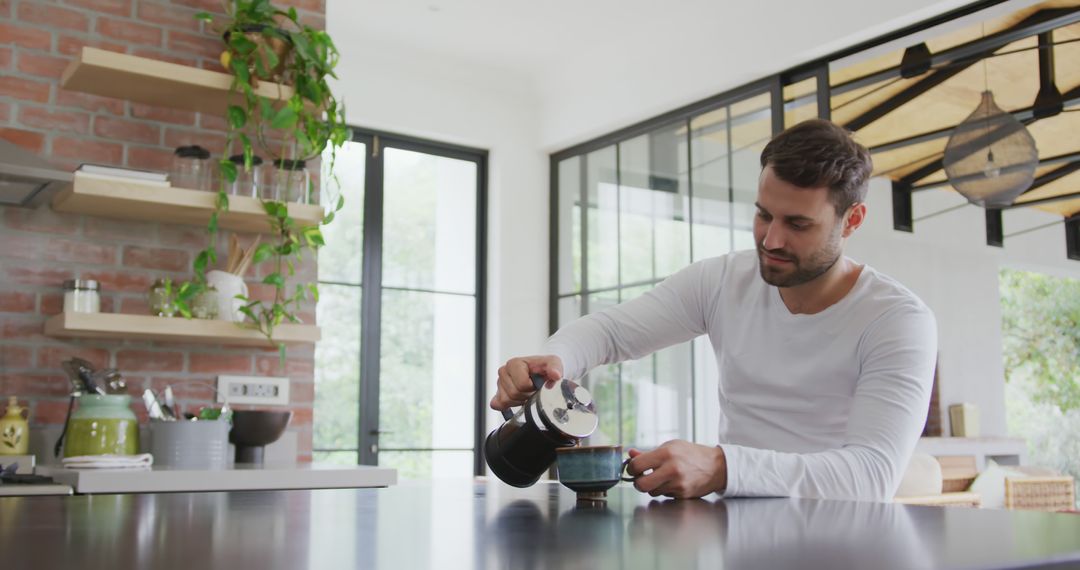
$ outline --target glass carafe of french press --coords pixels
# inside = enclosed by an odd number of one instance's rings
[[[506,421],[487,436],[484,448],[487,463],[492,472],[506,483],[516,487],[528,487],[535,483],[555,461],[557,448],[575,446],[579,440],[592,434],[599,423],[590,391],[570,380],[546,381],[541,375],[531,375],[536,391],[516,413],[506,410],[502,412]]]

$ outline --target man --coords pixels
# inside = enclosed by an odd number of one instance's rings
[[[865,195],[872,166],[868,151],[841,128],[823,119],[798,124],[775,137],[762,152],[754,231],[756,249],[700,261],[673,275],[644,296],[572,322],[547,340],[543,355],[512,358],[499,371],[498,390],[490,405],[498,410],[522,403],[533,389],[528,374],[539,373],[550,379],[580,378],[597,365],[640,358],[656,350],[706,334],[715,351],[720,373],[720,443],[713,448],[675,439],[651,451],[630,450],[629,470],[639,491],[680,498],[701,497],[715,492],[727,496],[793,496],[890,501],[925,422],[937,348],[936,327],[932,313],[915,295],[893,280],[842,255],[844,244],[866,219]]]

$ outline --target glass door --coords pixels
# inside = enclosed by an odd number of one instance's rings
[[[481,472],[477,447],[482,428],[484,393],[479,363],[483,361],[484,173],[487,161],[484,152],[401,138],[371,134],[358,136],[338,155],[339,180],[353,189],[346,192],[345,220],[319,257],[320,285],[319,321],[324,335],[316,350],[315,460],[396,467],[401,478],[465,477]]]

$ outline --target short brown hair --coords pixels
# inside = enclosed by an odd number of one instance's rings
[[[785,130],[772,139],[763,150],[760,159],[762,168],[770,166],[778,177],[786,182],[802,188],[828,187],[830,201],[834,204],[838,216],[842,216],[852,204],[864,201],[873,166],[869,151],[853,139],[848,131],[829,121],[821,119],[812,119],[800,123]]]

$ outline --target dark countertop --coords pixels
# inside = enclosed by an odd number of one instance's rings
[[[1056,563],[1055,568],[1080,567],[1080,515],[789,499],[737,499],[722,501],[655,501],[625,485],[611,490],[606,506],[577,506],[573,493],[553,483],[520,490],[496,482],[438,481],[430,483],[406,483],[386,489],[347,489],[0,498],[0,564],[5,568],[184,568],[188,569],[305,568],[696,568],[874,568],[1011,568]]]

